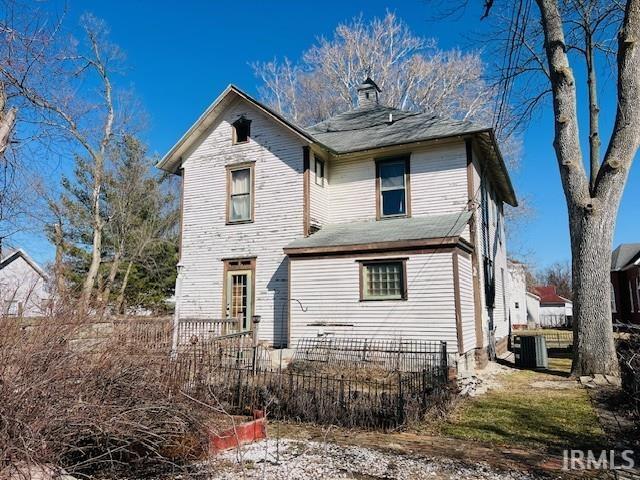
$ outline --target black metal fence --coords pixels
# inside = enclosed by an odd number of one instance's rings
[[[211,365],[199,365],[191,363],[200,361],[197,356],[190,360],[188,356],[180,355],[176,362],[173,385],[195,396],[216,404],[233,414],[247,414],[256,409],[265,410],[271,418],[354,427],[392,429],[418,420],[428,411],[448,399],[447,372],[438,368],[416,372],[396,372],[385,381],[365,381],[346,377],[301,373],[288,370],[256,369]],[[188,372],[188,378],[183,377]]]
[[[378,368],[389,371],[412,372],[430,371],[443,368],[447,363],[447,355],[446,342],[434,342],[415,340],[391,339],[365,339],[334,337],[314,337],[299,339],[293,359],[294,362],[308,362],[338,367],[361,368]]]

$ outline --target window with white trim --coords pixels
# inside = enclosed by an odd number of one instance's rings
[[[610,295],[611,307],[612,313],[617,313],[617,306],[615,294],[615,289],[613,283],[610,283]]]
[[[399,300],[407,298],[406,285],[405,260],[385,260],[383,261],[361,262],[361,300]]]

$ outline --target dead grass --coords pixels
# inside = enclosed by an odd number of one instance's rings
[[[553,451],[558,451],[567,448],[585,448],[606,445],[606,440],[586,391],[575,382],[568,379],[571,363],[571,359],[558,359],[552,358],[548,371],[533,371],[521,370],[504,376],[500,389],[490,390],[484,396],[462,400],[447,421],[437,427],[438,433],[450,437],[506,445],[528,446]]]

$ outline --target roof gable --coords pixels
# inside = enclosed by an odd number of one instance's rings
[[[633,243],[631,244],[621,244],[612,252],[611,269],[613,271],[621,270],[635,262],[640,261],[640,243]]]
[[[571,304],[572,301],[561,296],[557,294],[555,286],[535,286],[531,288],[535,294],[540,297],[540,304]]]
[[[305,131],[287,120],[282,116],[233,85],[229,85],[222,93],[205,111],[160,161],[157,165],[158,168],[169,172],[174,173],[180,168],[182,161],[182,156],[216,121],[225,109],[237,99],[242,99],[255,107],[261,111],[268,117],[283,126],[302,139],[307,142],[313,143],[314,139]]]
[[[42,268],[22,249],[18,249],[5,256],[0,262],[0,270],[2,270],[19,258],[21,258],[37,273],[42,277],[46,279],[46,274]]]

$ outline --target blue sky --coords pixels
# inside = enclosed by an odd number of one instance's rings
[[[144,135],[152,152],[164,153],[230,82],[255,95],[258,83],[249,67],[250,62],[286,56],[295,60],[320,36],[330,36],[337,24],[361,14],[366,18],[384,15],[387,10],[393,10],[419,35],[436,38],[442,48],[469,48],[468,31],[484,27],[479,21],[481,1],[462,16],[433,22],[430,2],[419,0],[396,2],[374,0],[328,1],[323,2],[273,1],[216,2],[212,1],[124,1],[68,0],[69,26],[76,25],[79,15],[88,11],[105,20],[111,28],[111,39],[126,52],[126,75],[118,81],[125,86],[132,86],[149,116],[149,127]],[[566,207],[552,147],[552,126],[548,106],[528,127],[524,135],[524,155],[521,168],[512,175],[518,195],[530,197],[536,215],[519,237],[514,249],[530,253],[529,259],[541,267],[556,261],[568,260],[570,256]],[[640,198],[640,168],[636,163],[632,169],[619,214],[614,244],[640,241],[638,202]],[[53,258],[53,250],[44,240],[32,234],[16,237],[13,242],[23,244],[37,261],[46,262]],[[610,95],[603,91],[603,139],[609,133],[613,109]]]

